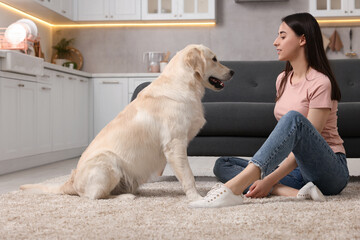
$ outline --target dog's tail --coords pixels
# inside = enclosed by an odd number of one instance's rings
[[[76,171],[77,170],[73,170],[70,178],[68,181],[61,185],[45,184],[28,184],[20,186],[21,191],[22,190],[29,191],[36,193],[46,193],[59,194],[78,195],[73,186],[74,178]]]

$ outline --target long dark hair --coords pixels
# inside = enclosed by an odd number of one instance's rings
[[[341,93],[338,85],[332,71],[323,46],[323,41],[321,31],[319,26],[315,18],[311,14],[307,13],[297,13],[285,17],[281,20],[284,22],[294,31],[297,36],[304,36],[306,40],[305,49],[305,56],[308,63],[310,67],[324,74],[330,79],[332,88],[331,99],[334,100],[340,101],[341,97]],[[288,60],[285,67],[285,74],[281,80],[277,98],[276,101],[281,97],[284,91],[287,79],[293,68]]]

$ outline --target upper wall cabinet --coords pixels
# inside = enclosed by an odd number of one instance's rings
[[[73,19],[73,0],[36,0],[34,1],[66,17],[70,19]]]
[[[333,17],[360,16],[360,0],[309,0],[310,12],[313,16],[318,17]]]
[[[78,6],[78,18],[75,20],[82,21],[95,21],[124,20],[140,20],[141,18],[140,4],[140,0],[77,0]]]
[[[215,0],[142,0],[142,20],[179,20],[202,19],[215,19]]]

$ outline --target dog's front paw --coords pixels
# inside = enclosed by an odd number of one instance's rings
[[[195,192],[194,192],[190,194],[187,194],[187,198],[190,202],[195,201],[202,199],[202,197],[199,193]]]

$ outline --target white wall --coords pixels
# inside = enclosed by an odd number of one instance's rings
[[[51,49],[52,43],[52,29],[48,26],[38,21],[32,19],[35,23],[37,25],[38,31],[40,38],[40,42],[43,53],[44,52],[46,62],[51,60],[52,47]],[[0,26],[1,28],[5,28],[9,26],[12,23],[22,18],[26,18],[27,17],[20,14],[12,12],[2,6],[0,6]]]

